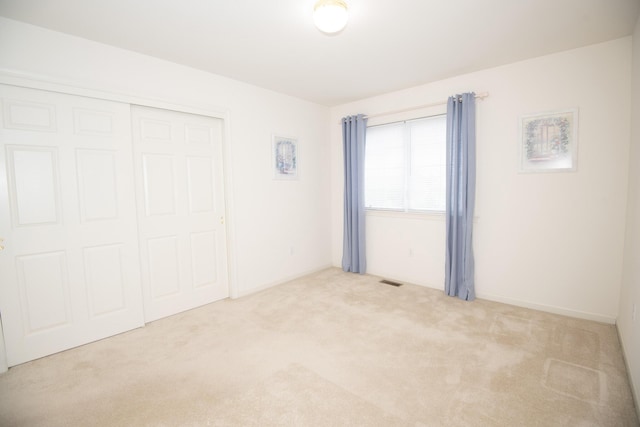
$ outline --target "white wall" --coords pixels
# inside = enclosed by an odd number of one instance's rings
[[[332,171],[332,257],[334,265],[341,265],[342,247],[342,153],[339,118],[356,113],[373,114],[446,100],[449,95],[468,91],[489,92],[490,96],[477,104],[477,194],[474,242],[476,261],[476,288],[478,297],[613,323],[617,317],[622,269],[630,125],[631,37],[477,72],[336,107],[331,110]],[[444,217],[371,216],[367,215],[368,272],[441,289],[444,282]],[[579,108],[578,170],[574,173],[519,174],[517,158],[519,116],[573,107]]]
[[[82,87],[114,93],[118,93],[183,105],[198,109],[228,112],[230,140],[225,146],[231,150],[232,189],[230,196],[233,218],[227,218],[232,227],[232,245],[237,291],[244,294],[330,265],[330,248],[329,171],[325,165],[329,162],[328,131],[328,108],[225,78],[135,53],[13,21],[0,18],[0,70],[30,74]],[[285,182],[272,180],[270,164],[271,137],[273,133],[297,137],[300,145],[300,178],[296,181]]]
[[[633,100],[632,105],[631,150],[629,158],[629,185],[626,236],[624,254],[624,263],[621,296],[617,324],[623,346],[636,401],[636,407],[640,417],[640,361],[640,18],[638,19],[633,36],[633,55],[632,84],[631,95]],[[634,320],[632,315],[634,306],[636,307],[636,315]]]

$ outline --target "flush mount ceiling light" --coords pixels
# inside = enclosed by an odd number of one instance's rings
[[[341,0],[318,0],[314,7],[313,19],[316,26],[319,30],[325,33],[330,34],[336,33],[340,31],[346,26],[348,18],[347,5],[345,1]]]

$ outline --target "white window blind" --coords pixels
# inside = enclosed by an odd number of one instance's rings
[[[368,127],[366,138],[365,165],[365,206],[370,209],[382,209],[404,211],[445,211],[446,115],[441,115],[411,121]]]

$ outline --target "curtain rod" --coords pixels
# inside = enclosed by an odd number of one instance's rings
[[[447,101],[431,103],[407,108],[369,115],[365,115],[365,117],[370,118],[384,116],[406,112],[416,110],[447,104],[448,100]],[[483,99],[489,96],[489,92],[483,92],[475,95],[475,99]]]

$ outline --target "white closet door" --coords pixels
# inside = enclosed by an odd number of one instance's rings
[[[5,247],[0,253],[0,308],[8,362],[11,366],[138,327],[143,326],[143,316],[136,220],[131,138],[130,105],[50,92],[0,85],[2,116],[0,131],[0,235]]]
[[[228,297],[229,293],[227,277],[222,158],[222,120],[213,118],[144,107],[132,106],[134,151],[138,208],[139,240],[140,244],[145,316],[147,322]]]

